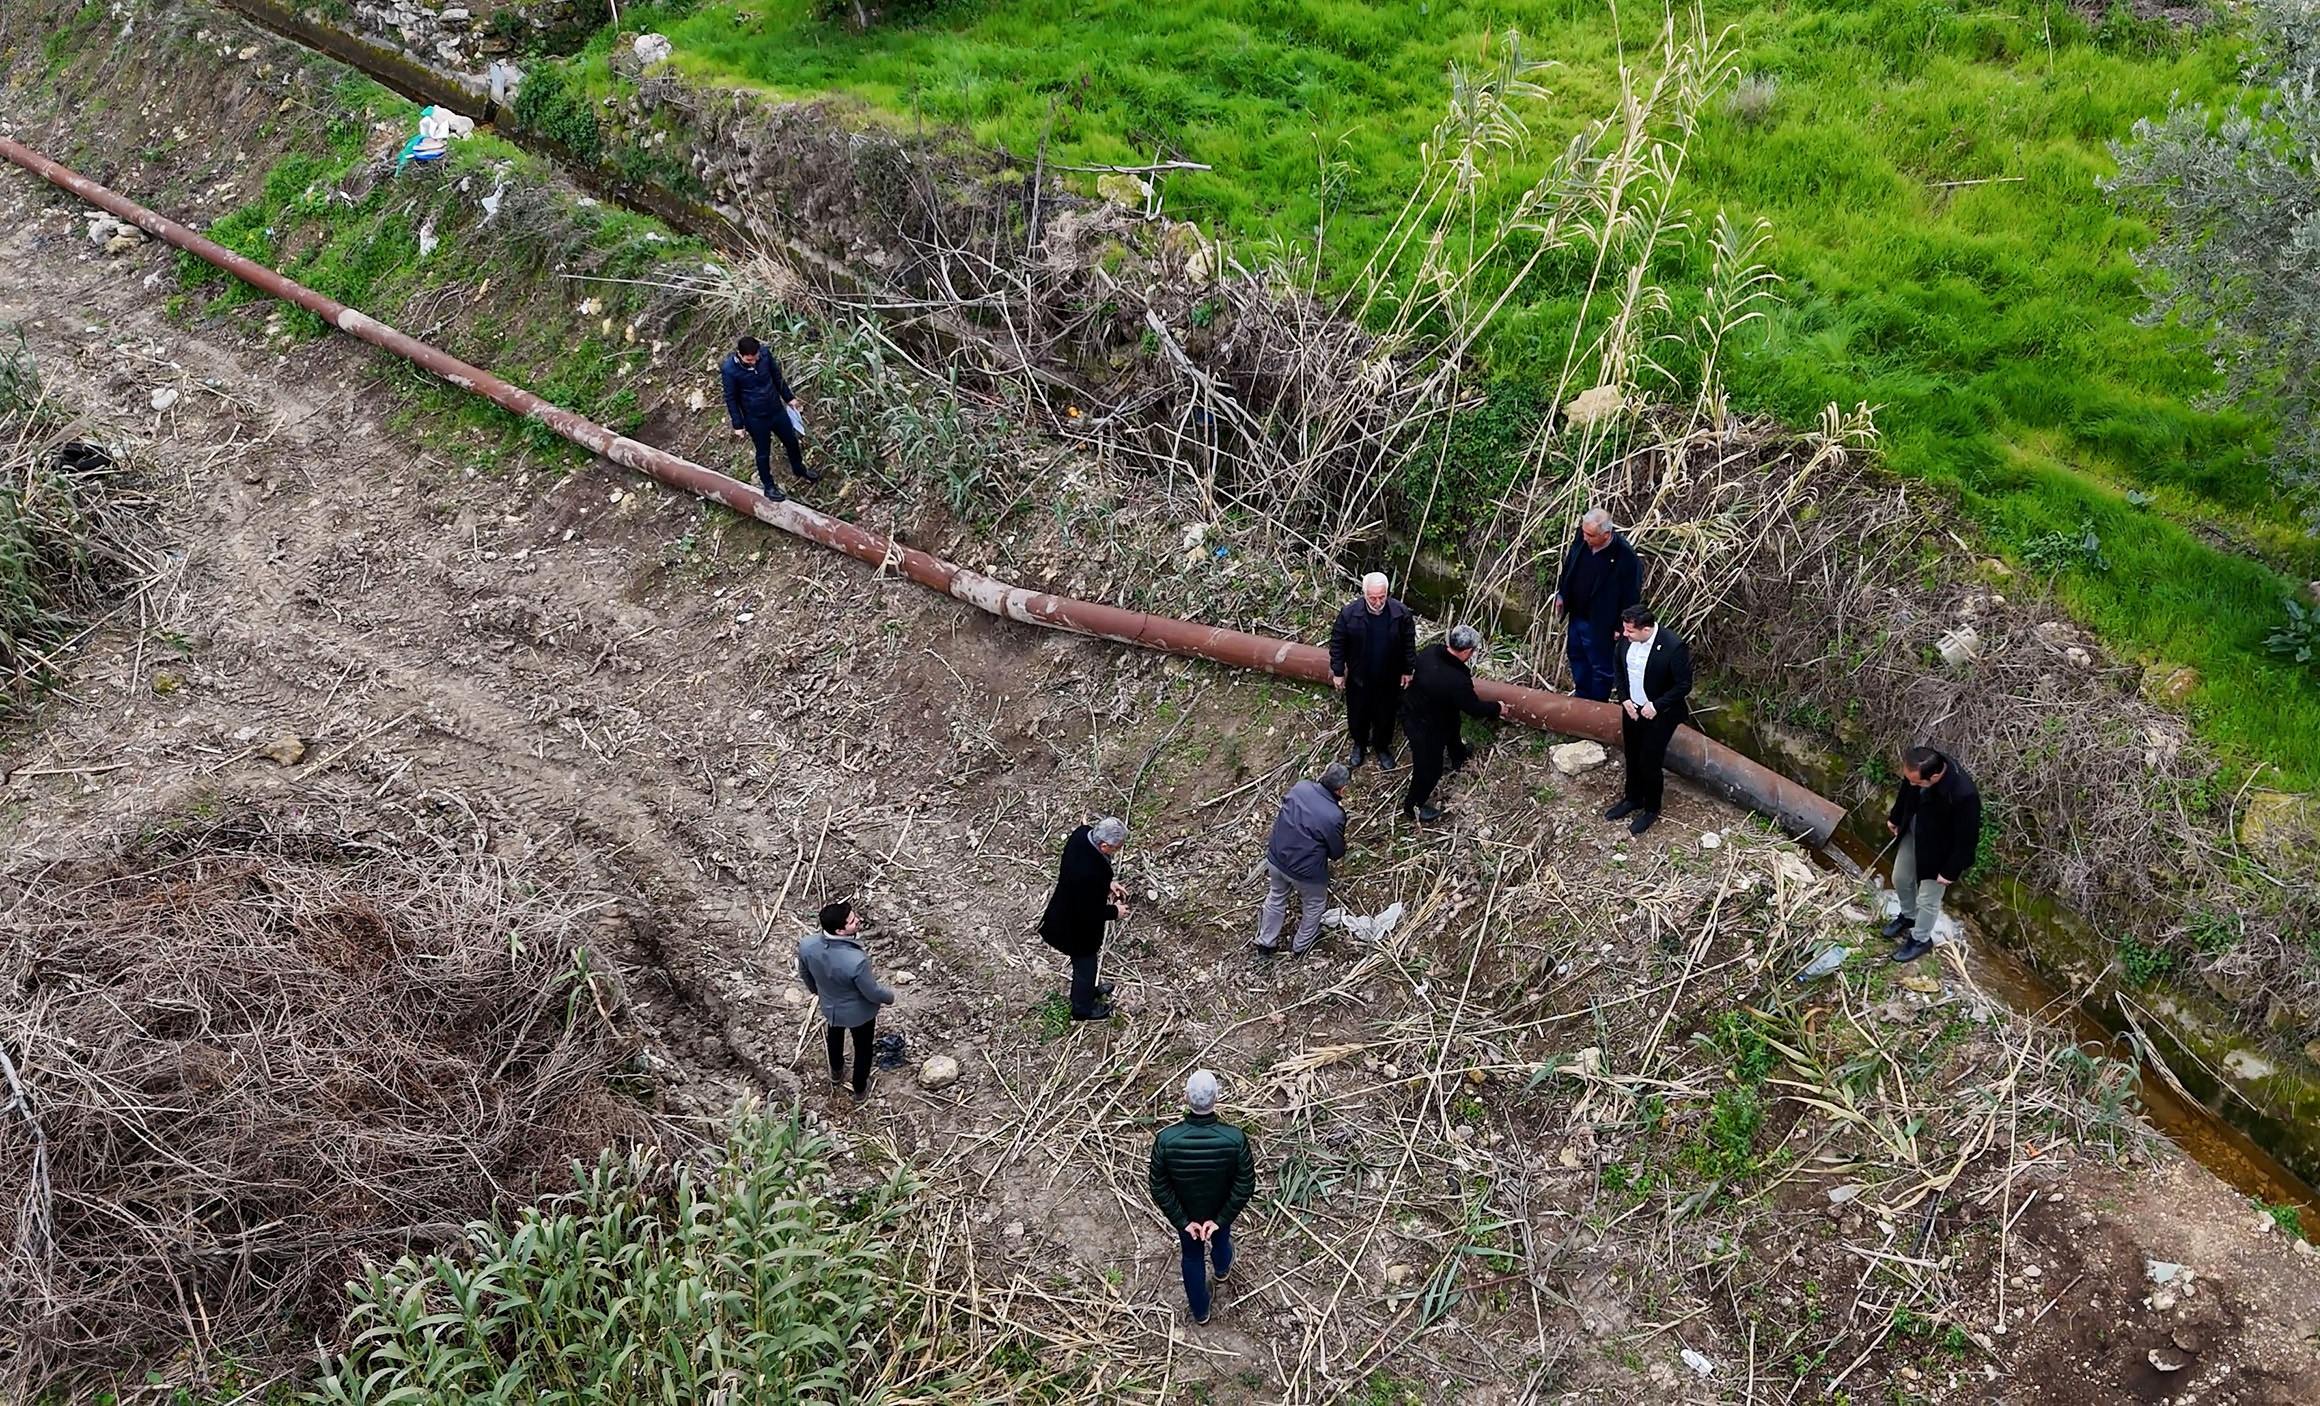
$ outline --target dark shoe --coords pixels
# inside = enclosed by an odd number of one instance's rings
[[[1888,920],[1880,930],[1882,938],[1891,941],[1900,939],[1914,927],[1914,920],[1912,916],[1902,915]]]
[[[1379,764],[1382,770],[1390,771],[1396,769],[1399,763],[1395,753],[1389,749],[1381,749],[1379,756]]]
[[[1200,1326],[1204,1326],[1208,1324],[1210,1320],[1208,1316],[1201,1316],[1192,1318],[1192,1322],[1196,1325]]]
[[[1115,990],[1115,984],[1109,981],[1098,981],[1094,988],[1095,993],[1099,999],[1111,996]]]
[[[776,485],[769,483],[761,484],[761,490],[768,499],[774,502],[781,502],[786,501],[786,494]]]
[[[1891,961],[1904,964],[1913,962],[1932,950],[1932,942],[1914,938],[1902,943],[1890,956]]]
[[[1114,1007],[1106,1001],[1087,1013],[1072,1012],[1071,1019],[1076,1022],[1087,1022],[1109,1020],[1115,1013]]]
[[[1658,818],[1658,813],[1654,811],[1645,811],[1635,816],[1629,825],[1631,835],[1640,836],[1653,826]]]
[[[1253,949],[1256,956],[1263,958],[1275,958],[1281,955],[1281,949],[1276,945],[1268,945],[1259,943],[1254,945]]]
[[[1357,746],[1353,751],[1346,764],[1349,770],[1359,770],[1369,758],[1366,749]]]
[[[1443,814],[1440,808],[1429,805],[1420,807],[1415,811],[1416,820],[1425,823],[1431,823],[1439,820]]]
[[[1638,810],[1637,805],[1631,801],[1624,799],[1604,811],[1604,819],[1611,821],[1615,821],[1625,818]]]
[[[807,469],[797,471],[797,477],[809,483],[821,481],[822,473],[817,470]]]

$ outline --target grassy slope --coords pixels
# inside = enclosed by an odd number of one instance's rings
[[[2073,607],[2130,656],[2194,664],[2206,682],[2193,706],[2210,738],[2310,784],[2320,752],[2320,682],[2262,653],[2290,579],[2243,556],[2213,549],[2186,525],[2217,527],[2300,576],[2320,574],[2320,554],[2268,485],[2257,425],[2191,408],[2211,374],[2188,337],[2132,325],[2141,304],[2128,254],[2143,232],[2115,216],[2093,182],[2110,167],[2105,144],[2169,102],[2227,91],[2238,57],[2228,38],[2194,40],[2120,18],[2092,28],[2066,5],[1791,0],[1715,6],[1711,23],[1737,25],[1744,71],[1773,79],[1778,95],[1756,122],[1719,110],[1694,146],[1686,186],[1694,208],[1769,216],[1789,300],[1760,350],[1731,369],[1736,403],[1808,423],[1826,401],[1876,403],[1895,468],[1957,489],[1989,540],[2016,553],[2037,534],[2095,525],[2110,568],[2072,570],[2061,584]],[[624,26],[665,28],[694,70],[792,93],[835,90],[1029,153],[1057,99],[1052,151],[1076,161],[1145,161],[1159,144],[1218,169],[1170,179],[1168,207],[1251,239],[1311,237],[1324,152],[1335,165],[1330,244],[1341,253],[1363,249],[1391,214],[1444,99],[1446,63],[1479,56],[1491,32],[1518,27],[1530,52],[1553,59],[1548,136],[1604,108],[1619,38],[1602,0],[1368,3],[1351,0],[1027,0],[955,5],[924,24],[856,34],[811,20],[805,0],[706,4],[689,17],[629,10]],[[1509,318],[1489,353],[1502,377],[1555,369],[1571,292],[1550,282]],[[1648,51],[1660,14],[1640,6],[1622,17],[1629,52]],[[1948,189],[1933,182],[2022,178]]]

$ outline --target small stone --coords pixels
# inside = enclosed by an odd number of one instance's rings
[[[306,744],[297,736],[287,735],[273,741],[262,750],[261,755],[285,768],[297,765],[307,754]]]
[[[1616,418],[1627,410],[1627,399],[1617,385],[1600,385],[1582,392],[1565,405],[1564,414],[1568,425],[1573,428],[1584,428]]]
[[[1700,848],[1704,851],[1713,851],[1719,849],[1723,842],[1723,836],[1717,831],[1705,831],[1700,837]]]
[[[180,392],[171,387],[161,387],[152,391],[148,399],[152,409],[165,412],[174,406],[180,400]]]
[[[938,1090],[956,1082],[961,1074],[956,1059],[943,1055],[936,1055],[926,1059],[919,1072],[919,1082],[921,1089]]]
[[[782,999],[785,1004],[792,1007],[799,1007],[805,1005],[809,997],[804,990],[796,987],[790,987],[783,990]]]
[[[1940,993],[1941,985],[1939,978],[1925,972],[1912,972],[1903,976],[1899,983],[1904,989],[1921,994],[1931,995]]]
[[[1411,1277],[1413,1272],[1410,1265],[1403,1263],[1395,1263],[1387,1266],[1384,1273],[1385,1282],[1392,1287],[1406,1283]]]
[[[1564,775],[1578,775],[1604,765],[1608,759],[1606,749],[1599,743],[1592,741],[1580,741],[1558,745],[1550,749],[1550,761],[1557,772]]]
[[[908,969],[894,971],[891,978],[896,984],[910,984],[917,979],[916,974]]]
[[[2163,1373],[2170,1373],[2182,1370],[2185,1363],[2178,1360],[2171,1360],[2157,1348],[2152,1348],[2146,1354],[2148,1362],[2156,1370]]]
[[[1025,1232],[1025,1227],[1023,1221],[1017,1220],[1007,1223],[1003,1228],[1002,1233],[1004,1237],[1012,1239],[1022,1238]]]

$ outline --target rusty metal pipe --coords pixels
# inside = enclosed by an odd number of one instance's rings
[[[285,277],[3,136],[1,157],[267,293],[313,312],[333,326],[544,426],[591,453],[1004,618],[1320,684],[1328,678],[1326,651],[1317,647],[1023,589],[964,568],[792,501],[773,502],[748,484],[614,432]],[[1760,811],[1816,845],[1826,842],[1843,816],[1841,807],[1687,728],[1669,746],[1669,765],[1718,793]],[[1481,694],[1504,703],[1508,717],[1536,728],[1616,744],[1620,733],[1613,705],[1503,683],[1483,682]]]

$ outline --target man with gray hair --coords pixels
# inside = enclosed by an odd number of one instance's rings
[[[1149,1162],[1148,1185],[1153,1201],[1179,1235],[1183,1281],[1193,1322],[1205,1325],[1212,1311],[1208,1261],[1213,1257],[1215,1281],[1226,1281],[1234,1258],[1229,1229],[1255,1193],[1256,1170],[1252,1147],[1244,1129],[1220,1122],[1215,1111],[1219,1096],[1218,1080],[1211,1071],[1195,1070],[1185,1085],[1186,1116],[1157,1134]]]
[[[1288,898],[1294,890],[1302,908],[1290,951],[1297,956],[1308,952],[1316,940],[1327,904],[1331,862],[1344,855],[1346,816],[1340,799],[1350,780],[1349,769],[1334,762],[1325,768],[1318,779],[1297,782],[1284,798],[1269,836],[1266,861],[1269,883],[1255,948],[1261,956],[1277,956]]]
[[[1124,845],[1128,828],[1117,817],[1106,817],[1075,829],[1065,843],[1059,863],[1059,876],[1038,929],[1044,941],[1070,958],[1070,1017],[1077,1022],[1107,1019],[1114,1013],[1109,1000],[1113,984],[1096,980],[1106,923],[1128,917],[1124,886],[1115,881],[1111,859]]]
[[[1390,596],[1388,578],[1381,572],[1371,572],[1362,579],[1362,595],[1342,608],[1332,627],[1329,650],[1331,685],[1344,694],[1352,746],[1348,769],[1359,769],[1374,749],[1382,768],[1391,770],[1396,764],[1391,744],[1402,692],[1410,685],[1416,655],[1414,618],[1404,603]]]
[[[1610,699],[1615,681],[1614,655],[1621,636],[1620,612],[1640,602],[1641,562],[1633,547],[1616,531],[1609,513],[1600,507],[1586,511],[1564,560],[1550,607],[1568,617],[1567,652],[1574,696],[1601,701]]]
[[[1503,715],[1501,703],[1479,699],[1469,666],[1482,641],[1479,632],[1467,625],[1454,626],[1444,641],[1430,646],[1418,655],[1413,683],[1403,701],[1402,726],[1412,748],[1412,773],[1402,812],[1426,823],[1440,818],[1440,811],[1428,802],[1442,774],[1446,755],[1451,769],[1463,767],[1471,754],[1461,735],[1462,715],[1494,721]]]

